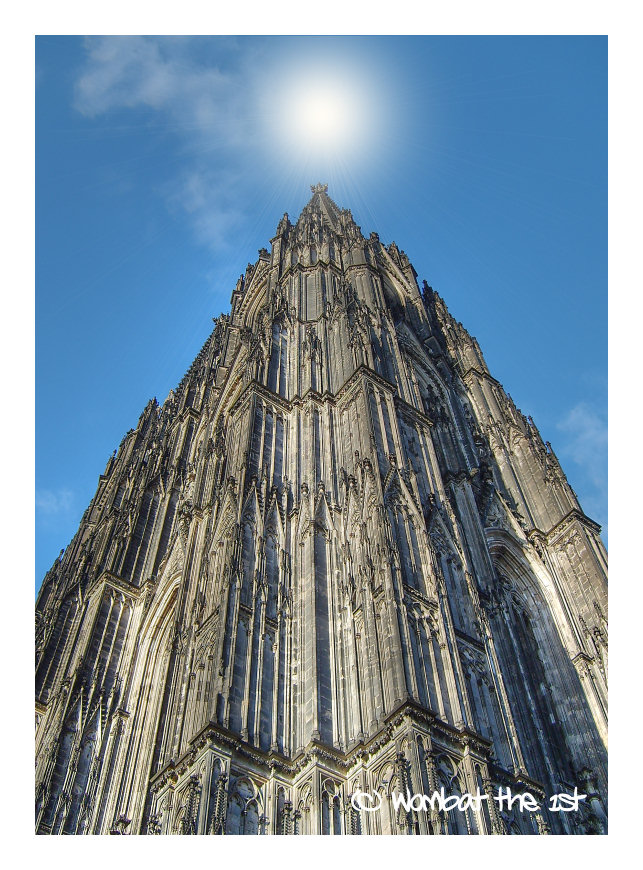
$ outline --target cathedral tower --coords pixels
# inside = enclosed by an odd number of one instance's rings
[[[607,649],[606,556],[597,525],[584,514],[549,444],[490,374],[480,348],[426,282],[421,292],[405,252],[362,233],[348,210],[339,209],[319,183],[295,224],[284,215],[270,244],[236,282],[229,315],[223,315],[178,387],[161,406],[151,400],[109,461],[73,541],[45,576],[36,604],[36,829],[41,834],[369,834],[574,834],[606,831]],[[528,791],[539,799],[539,812],[502,811],[491,799],[479,811],[395,810],[391,793],[429,793],[443,786],[447,795]],[[550,813],[548,796],[576,788],[588,796],[576,813]],[[350,798],[359,791],[382,796],[379,812],[361,812]]]

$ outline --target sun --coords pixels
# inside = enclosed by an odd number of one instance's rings
[[[357,107],[351,107],[349,96],[336,88],[323,84],[302,89],[296,97],[296,104],[293,120],[293,135],[303,146],[315,150],[327,150],[331,151],[344,147],[349,144],[352,137],[355,133],[354,122],[357,112]]]
[[[314,42],[297,42],[297,50],[288,52],[273,65],[264,67],[256,83],[257,148],[269,171],[286,172],[291,181],[300,185],[314,177],[322,177],[331,183],[337,192],[337,184],[347,187],[356,184],[358,179],[380,171],[393,152],[390,114],[398,112],[399,101],[395,99],[394,80],[390,75],[384,77],[375,57],[361,50],[347,51],[345,42],[340,41],[329,48],[326,42],[322,48]]]
[[[368,112],[369,96],[359,78],[339,70],[291,68],[287,75],[276,81],[273,88],[278,109],[272,108],[269,119],[270,137],[279,154],[295,165],[312,162],[324,168],[338,161],[344,163],[362,150],[372,133],[372,112]]]

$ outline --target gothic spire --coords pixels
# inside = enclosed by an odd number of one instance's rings
[[[129,833],[356,833],[497,833],[505,822],[487,814],[394,813],[383,800],[381,813],[363,813],[347,822],[342,809],[357,786],[370,794],[394,779],[398,793],[428,780],[432,788],[480,785],[489,794],[501,787],[555,794],[563,783],[588,790],[587,810],[574,814],[544,812],[534,824],[520,812],[506,822],[514,833],[587,833],[605,828],[607,704],[607,560],[596,525],[584,515],[552,451],[486,367],[479,346],[427,285],[422,302],[411,263],[398,246],[363,236],[348,210],[333,203],[326,184],[318,183],[294,226],[285,214],[270,245],[243,273],[233,290],[231,315],[222,315],[185,376],[160,409],[153,399],[110,461],[74,539],[46,577],[36,605],[36,823],[39,834]],[[297,807],[291,828],[282,820],[289,805]]]
[[[321,217],[323,222],[327,224],[336,232],[339,228],[341,211],[328,194],[328,184],[319,182],[311,186],[312,197],[302,211],[300,219],[305,215],[315,213]]]

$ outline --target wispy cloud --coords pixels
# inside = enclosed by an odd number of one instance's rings
[[[217,249],[233,236],[245,216],[238,203],[245,200],[238,188],[247,181],[239,167],[252,148],[257,119],[247,98],[258,75],[254,52],[240,51],[234,39],[222,38],[209,43],[209,53],[205,56],[200,38],[131,36],[127,37],[93,37],[86,40],[85,62],[75,85],[75,108],[88,118],[124,110],[151,111],[158,129],[172,136],[180,151],[180,168],[161,189],[170,208],[182,210],[188,217],[199,241]]]
[[[78,110],[91,118],[111,110],[146,107],[166,112],[185,132],[204,131],[227,124],[230,120],[230,111],[235,101],[234,85],[235,73],[223,71],[215,66],[200,64],[190,50],[190,40],[186,38],[125,36],[121,37],[93,37],[86,40],[86,63],[75,87],[75,105]],[[226,137],[235,132],[226,128]]]
[[[556,426],[563,436],[557,451],[561,458],[569,460],[580,467],[574,476],[577,481],[576,488],[584,510],[604,526],[607,521],[607,496],[608,474],[607,454],[608,438],[608,426],[605,414],[587,402],[579,402]]]
[[[235,232],[245,218],[245,213],[239,205],[238,186],[239,180],[235,173],[227,173],[225,177],[221,171],[215,168],[202,166],[197,163],[188,166],[164,187],[164,191],[170,210],[182,210],[191,221],[193,230],[199,242],[214,248],[225,247],[234,237]]]
[[[37,490],[35,497],[35,505],[38,512],[43,515],[49,517],[59,516],[66,514],[72,510],[74,502],[74,496],[73,492],[67,489],[62,488],[55,491],[45,489]]]

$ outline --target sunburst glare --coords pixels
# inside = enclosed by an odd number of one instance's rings
[[[347,63],[340,67],[336,62],[325,66],[317,64],[312,68],[300,60],[277,73],[271,87],[278,96],[280,109],[265,119],[269,129],[269,138],[281,159],[286,158],[293,169],[317,167],[323,172],[337,170],[339,166],[346,167],[359,156],[361,160],[373,156],[373,143],[377,141],[376,129],[378,116],[374,108],[372,96],[367,85],[368,77],[365,68],[351,68]]]
[[[312,82],[299,86],[295,89],[289,102],[292,113],[287,127],[288,135],[293,135],[293,144],[304,148],[315,153],[329,155],[341,149],[347,148],[359,133],[360,110],[359,103],[351,94],[341,90],[332,84]]]

